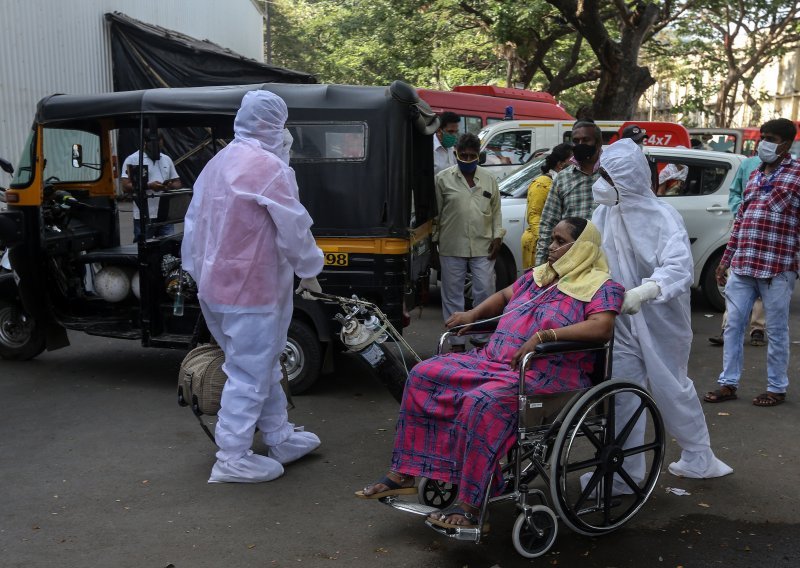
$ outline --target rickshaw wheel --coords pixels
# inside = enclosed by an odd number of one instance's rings
[[[26,316],[18,305],[4,301],[0,301],[0,357],[9,360],[28,360],[34,358],[44,350],[46,344],[44,334],[33,318]]]
[[[423,477],[419,479],[418,488],[418,499],[421,504],[438,508],[443,509],[452,504],[456,499],[458,491],[457,485]]]
[[[558,522],[555,514],[550,508],[543,505],[536,505],[520,513],[515,522],[512,533],[512,543],[519,554],[526,558],[536,558],[546,553],[552,546],[555,541],[558,531]]]
[[[309,325],[293,318],[290,325],[287,336],[287,342],[283,352],[286,358],[286,368],[291,395],[296,395],[305,392],[317,381],[320,371],[322,356],[321,346],[316,335]]]

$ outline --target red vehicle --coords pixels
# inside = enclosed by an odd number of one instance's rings
[[[478,86],[457,86],[451,91],[441,91],[425,89],[417,89],[420,96],[435,112],[452,111],[462,116],[461,131],[476,133],[488,124],[506,119],[506,108],[512,106],[513,116],[507,118],[518,120],[575,120],[557,102],[555,98],[548,93],[519,89],[480,85]]]
[[[683,125],[675,123],[659,121],[627,121],[620,126],[617,137],[613,138],[611,142],[617,140],[622,134],[625,128],[632,125],[637,125],[647,133],[643,143],[647,146],[669,146],[673,147],[680,146],[691,148],[691,144],[690,133]]]

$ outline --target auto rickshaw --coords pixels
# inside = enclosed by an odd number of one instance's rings
[[[287,126],[294,138],[291,162],[296,174],[301,200],[314,220],[313,232],[325,256],[325,267],[319,279],[325,291],[340,296],[356,295],[378,305],[398,329],[407,322],[408,314],[428,288],[431,226],[435,210],[431,137],[439,121],[410,85],[397,81],[388,87],[280,84],[160,89],[92,95],[53,95],[40,101],[28,142],[6,196],[8,211],[0,212],[0,248],[7,245],[13,272],[0,275],[0,357],[8,359],[31,359],[44,351],[68,346],[67,329],[94,335],[137,340],[145,347],[187,349],[195,333],[200,311],[194,282],[180,269],[181,223],[191,198],[191,185],[208,160],[233,138],[233,120],[245,92],[261,88],[284,98],[290,111]],[[335,307],[296,298],[286,351],[292,393],[302,392],[314,383],[321,372],[332,371],[336,339]],[[162,192],[156,216],[148,214],[146,176],[135,176],[133,198],[140,210],[140,242],[132,242],[130,233],[120,234],[119,162],[154,136],[162,136],[185,189]],[[175,226],[175,233],[160,237],[159,227]]]

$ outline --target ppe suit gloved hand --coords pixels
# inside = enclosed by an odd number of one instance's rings
[[[314,300],[318,299],[307,292],[313,292],[318,294],[322,292],[321,287],[316,277],[312,277],[310,278],[303,278],[301,279],[298,287],[295,292],[296,294],[300,294],[303,299],[310,300]]]
[[[648,281],[641,285],[625,292],[621,313],[630,315],[638,313],[641,309],[642,304],[656,298],[660,293],[660,287],[654,281]]]

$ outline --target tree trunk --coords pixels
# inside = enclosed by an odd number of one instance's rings
[[[659,5],[645,1],[634,3],[614,3],[619,12],[617,24],[621,33],[618,40],[611,39],[600,14],[601,0],[545,0],[557,8],[562,15],[590,45],[599,62],[600,80],[593,102],[593,113],[595,119],[628,119],[633,115],[637,102],[646,89],[655,83],[647,67],[638,66],[638,57],[641,46],[659,16],[660,10]]]
[[[651,75],[647,67],[640,67],[634,63],[624,62],[612,69],[605,69],[601,76],[599,84],[593,101],[592,110],[595,119],[616,120],[628,120],[634,113],[638,102],[643,93],[656,82]]]

